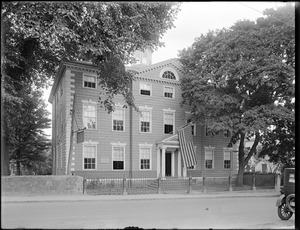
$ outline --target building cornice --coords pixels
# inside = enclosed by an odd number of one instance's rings
[[[144,81],[159,83],[166,84],[175,85],[179,86],[182,84],[178,82],[167,81],[159,79],[154,79],[138,76],[134,76],[134,79],[138,79]]]
[[[48,102],[52,104],[53,97],[55,93],[62,76],[64,73],[66,69],[80,70],[81,71],[92,72],[97,73],[97,67],[91,63],[82,62],[72,61],[61,61],[60,65],[55,76],[54,82],[49,96]]]
[[[74,70],[81,71],[96,73],[98,72],[98,70],[97,66],[96,66],[91,63],[76,61],[62,61],[59,67],[55,77],[54,83],[52,87],[48,101],[48,102],[52,103],[53,97],[57,89],[59,83],[63,74],[66,69],[70,69]],[[165,84],[174,85],[180,86],[181,84],[177,82],[168,81],[160,79],[152,79],[141,76],[143,74],[154,70],[159,69],[170,66],[174,68],[175,70],[180,72],[183,73],[183,72],[179,65],[178,61],[175,60],[177,59],[168,59],[168,60],[160,62],[159,63],[148,66],[145,67],[139,70],[131,70],[129,66],[128,70],[133,72],[134,74],[134,78],[140,80],[153,82]]]
[[[160,68],[171,66],[178,71],[182,73],[183,73],[183,71],[178,64],[180,63],[177,63],[176,59],[169,59],[167,60],[156,64],[150,65],[152,66],[147,66],[139,70],[138,71],[138,75],[141,74],[152,71],[158,69],[162,69]]]

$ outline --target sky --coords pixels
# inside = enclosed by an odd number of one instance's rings
[[[263,16],[263,11],[268,8],[276,8],[284,4],[283,2],[264,2],[182,2],[181,5],[180,10],[174,22],[175,27],[167,31],[160,40],[165,43],[165,46],[160,48],[153,52],[152,59],[152,64],[172,58],[178,58],[178,51],[182,50],[192,45],[195,38],[203,34],[205,35],[209,30],[213,30],[232,27],[237,21],[247,19],[254,21],[258,18]],[[44,97],[47,104],[47,108],[51,114],[52,111],[52,107],[48,100],[51,89],[50,86],[45,92]],[[45,133],[51,137],[51,129],[46,129]],[[51,115],[49,117],[51,120]]]
[[[181,11],[178,13],[177,18],[174,23],[175,27],[165,33],[162,39],[165,44],[165,47],[160,48],[153,53],[152,60],[153,64],[172,58],[177,58],[178,51],[191,46],[195,38],[203,34],[205,35],[209,30],[213,30],[232,27],[238,20],[248,19],[253,21],[260,17],[263,17],[263,11],[267,8],[275,8],[281,6],[284,2],[269,2],[264,2],[185,2],[181,3]]]

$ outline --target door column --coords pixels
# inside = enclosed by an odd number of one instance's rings
[[[187,176],[187,169],[184,165],[183,167],[183,177],[186,178]]]
[[[165,178],[165,149],[166,151],[165,147],[162,147],[162,169],[161,174],[162,178]]]
[[[175,175],[175,153],[176,152],[172,151],[171,156],[171,176],[174,177]]]
[[[178,178],[181,178],[182,177],[181,172],[182,167],[181,166],[181,152],[179,148],[178,151]]]
[[[157,147],[157,178],[161,177],[160,176],[160,149],[161,148]]]

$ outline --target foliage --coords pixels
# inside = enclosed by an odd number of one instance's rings
[[[5,137],[11,163],[15,164],[17,172],[17,175],[21,175],[22,171],[31,171],[47,159],[44,154],[48,151],[51,144],[49,140],[44,133],[43,129],[49,128],[50,119],[46,118],[50,113],[46,110],[46,106],[43,100],[41,99],[42,91],[37,89],[33,89],[31,85],[23,84],[22,90],[19,90],[17,96],[20,100],[20,102],[12,101],[4,101],[5,116],[4,116],[6,128],[6,133]]]
[[[90,61],[98,67],[100,82],[110,95],[109,99],[105,104],[109,111],[113,103],[113,95],[122,94],[130,105],[134,104],[129,85],[133,76],[125,71],[124,65],[133,61],[132,54],[138,49],[142,50],[147,47],[153,49],[163,45],[159,40],[164,33],[173,26],[174,17],[178,11],[178,4],[170,3],[134,3],[74,2],[67,3],[57,2],[3,2],[2,9],[5,55],[4,63],[7,77],[22,79],[28,79],[38,86],[42,86],[55,76],[55,72],[61,60],[79,60]]]
[[[4,133],[8,142],[11,160],[16,160],[20,174],[20,164],[30,167],[30,160],[34,160],[37,156],[42,157],[37,152],[49,145],[42,134],[25,137],[25,131],[30,125],[35,127],[37,121],[43,127],[47,122],[43,116],[39,122],[33,116],[28,116],[25,123],[24,116],[28,106],[35,106],[27,101],[30,87],[44,88],[52,81],[61,60],[79,60],[90,61],[98,67],[98,75],[102,86],[107,93],[107,97],[99,99],[108,111],[114,110],[113,98],[117,94],[122,94],[129,105],[135,106],[131,93],[130,84],[133,79],[131,74],[126,72],[124,65],[133,61],[132,54],[138,49],[150,48],[155,49],[163,44],[159,40],[164,33],[173,26],[173,20],[178,11],[178,4],[170,3],[133,3],[75,2],[66,3],[62,2],[2,2],[2,36],[1,45],[3,52],[1,63],[3,72],[1,93],[3,98],[6,127]],[[21,138],[27,138],[25,143],[21,143]],[[40,143],[36,143],[36,139],[40,139]],[[42,97],[39,93],[36,97]],[[18,130],[23,130],[20,134]]]
[[[282,166],[289,165],[294,165],[293,161],[295,157],[295,124],[294,113],[291,113],[290,116],[285,119],[274,119],[274,127],[263,134],[262,145],[264,146],[259,154],[260,157],[269,156],[269,161],[272,162],[281,164]],[[291,107],[291,111],[293,111],[293,105],[286,104],[286,107]]]
[[[230,129],[232,136],[229,146],[239,141],[239,180],[241,184],[244,167],[255,152],[263,132],[265,137],[268,133],[270,125],[275,125],[284,120],[293,121],[293,109],[287,107],[286,103],[293,107],[295,71],[295,41],[294,8],[290,3],[276,10],[270,9],[264,11],[266,18],[259,18],[254,22],[247,20],[237,22],[229,29],[210,31],[206,34],[196,38],[192,46],[180,52],[180,60],[183,65],[186,75],[182,82],[183,100],[182,104],[187,104],[191,106],[194,118],[199,120],[205,116],[206,123],[214,134]],[[244,150],[244,140],[255,136],[254,143],[247,155]]]

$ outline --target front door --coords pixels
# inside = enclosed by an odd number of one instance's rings
[[[171,176],[171,155],[172,153],[170,152],[166,152],[165,157],[165,176]]]

